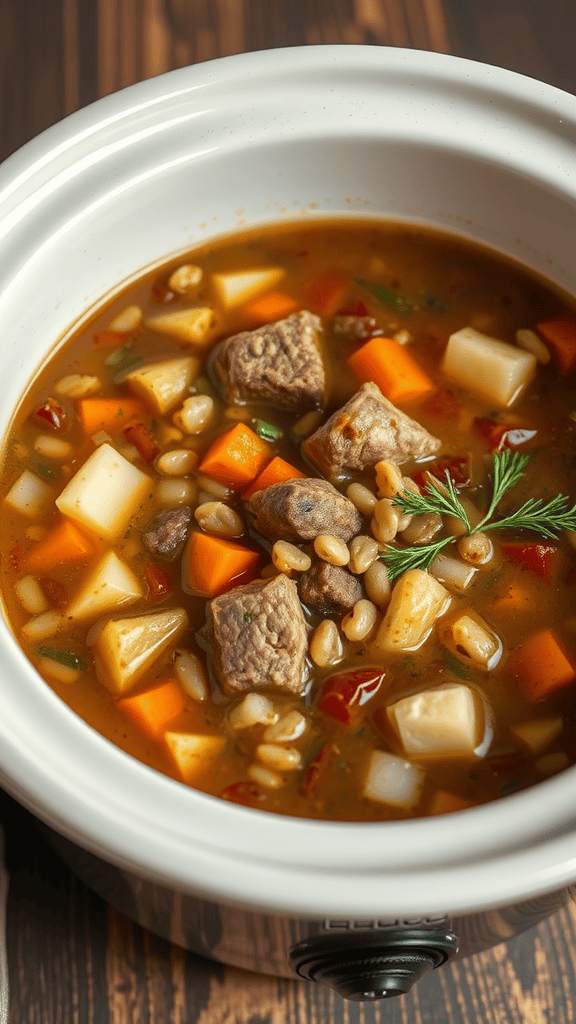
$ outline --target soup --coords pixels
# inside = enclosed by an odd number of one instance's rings
[[[2,589],[7,618],[25,653],[55,692],[104,736],[147,764],[193,787],[228,800],[278,813],[341,820],[381,820],[448,813],[504,796],[563,770],[576,760],[572,732],[576,672],[575,435],[576,316],[566,297],[495,254],[432,231],[372,221],[311,221],[222,239],[148,273],[99,308],[42,369],[20,402],[5,443],[3,470]]]

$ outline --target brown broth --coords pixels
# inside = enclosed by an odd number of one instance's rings
[[[374,333],[390,337],[408,330],[410,351],[440,389],[450,389],[456,412],[447,416],[447,403],[411,402],[402,408],[444,442],[443,453],[469,455],[472,467],[470,494],[479,504],[486,501],[490,447],[474,425],[474,418],[497,415],[499,422],[531,428],[535,436],[520,449],[531,454],[527,474],[504,504],[514,508],[529,497],[550,498],[561,492],[576,502],[575,401],[573,378],[559,375],[555,362],[539,367],[535,379],[512,407],[499,411],[444,379],[439,365],[450,334],[468,325],[511,344],[516,332],[564,312],[570,301],[522,268],[497,255],[449,236],[408,226],[373,222],[317,222],[243,234],[197,249],[143,276],[98,310],[49,361],[22,400],[5,440],[2,491],[4,496],[25,467],[45,477],[57,493],[94,450],[94,442],[82,432],[71,400],[59,399],[68,414],[68,428],[60,435],[74,447],[72,456],[60,462],[35,455],[34,444],[39,433],[50,433],[33,413],[54,394],[54,383],[70,373],[94,374],[104,381],[100,396],[130,395],[126,383],[116,386],[102,361],[114,350],[93,341],[128,304],[137,304],[146,318],[192,304],[163,288],[172,270],[189,261],[202,267],[205,276],[192,305],[215,304],[210,284],[211,274],[274,265],[286,271],[280,289],[303,309],[309,280],[324,274],[340,276],[348,283],[339,310],[349,311],[362,302],[376,324]],[[188,781],[197,788],[216,795],[240,783],[234,798],[278,813],[343,820],[377,820],[427,814],[438,788],[471,803],[483,803],[544,779],[538,757],[558,753],[558,767],[576,760],[570,726],[574,713],[574,686],[566,686],[543,701],[531,702],[506,672],[509,655],[537,629],[552,627],[569,659],[576,664],[576,629],[573,615],[576,557],[565,537],[551,542],[557,550],[552,576],[546,579],[508,561],[500,552],[501,537],[495,531],[496,555],[490,565],[480,569],[471,590],[454,602],[472,606],[499,634],[505,654],[495,671],[483,674],[461,663],[432,639],[417,650],[385,661],[386,680],[349,729],[314,708],[324,681],[336,671],[376,664],[368,644],[344,644],[344,659],[333,669],[317,669],[304,697],[273,697],[280,708],[301,708],[310,719],[306,734],[294,744],[303,755],[300,769],[284,773],[279,789],[246,789],[258,729],[233,732],[226,724],[230,704],[212,680],[213,697],[199,705],[190,698],[170,728],[226,735],[225,747],[216,761]],[[362,797],[361,783],[372,748],[403,754],[385,720],[384,707],[397,698],[449,680],[464,681],[479,694],[487,709],[485,756],[425,760],[426,779],[419,804],[411,813]],[[88,666],[71,685],[47,677],[47,682],[72,709],[112,742],[162,773],[181,778],[161,739],[152,740],[117,707],[117,698],[97,680],[86,636],[92,620],[42,642],[77,653]],[[37,644],[27,642],[21,632],[28,618],[13,589],[38,538],[30,537],[29,527],[49,528],[59,515],[56,509],[38,523],[5,509],[0,546],[1,588],[9,624],[27,656],[38,666]],[[350,398],[359,385],[343,362],[363,340],[333,330],[332,316],[324,319],[329,388],[325,418]],[[181,591],[179,559],[160,564],[171,580],[172,593],[153,608],[186,607],[190,627],[177,645],[202,654],[195,636],[205,623],[205,600]],[[270,448],[307,475],[318,475],[303,458],[291,430],[295,417],[260,404],[244,409],[248,422],[273,421],[286,435]],[[161,507],[154,497],[139,512],[114,547],[140,580],[152,558],[140,543],[141,531]],[[515,724],[538,718],[562,717],[565,728],[541,753],[535,756],[509,731]],[[147,362],[182,356],[183,345],[141,326],[131,340],[132,352]],[[35,574],[60,586],[70,600],[87,572],[86,562],[73,567],[57,565]],[[189,439],[189,446],[201,456],[217,435],[234,424],[211,382],[219,415],[207,430]],[[228,312],[216,306],[219,339],[253,327],[242,308]],[[532,594],[526,611],[517,615],[497,612],[498,600],[516,583]],[[169,649],[130,692],[145,691],[174,675]],[[269,561],[269,544],[251,532],[241,497],[233,494],[229,502],[248,522],[241,543],[262,553],[262,565]],[[309,763],[325,748],[328,767],[309,795],[304,792]],[[378,283],[401,298],[395,306],[380,301],[360,281]],[[163,446],[161,418],[151,412],[147,424],[162,450],[182,446],[180,441]],[[123,450],[128,443],[121,430],[111,434],[113,444]],[[149,606],[144,598],[122,613],[137,615]],[[156,479],[155,470],[136,456],[135,464]],[[356,479],[374,488],[373,470]],[[408,463],[402,470],[407,475],[422,468]],[[209,357],[200,374],[210,377]],[[311,628],[318,624],[318,616],[308,615]],[[404,299],[417,308],[406,312]],[[351,478],[339,482],[344,491]]]

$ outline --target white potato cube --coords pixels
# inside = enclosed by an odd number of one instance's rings
[[[72,620],[95,618],[132,603],[143,596],[143,589],[135,575],[129,568],[112,550],[103,556],[84,582],[65,612],[65,617]]]
[[[497,665],[501,657],[503,648],[500,639],[482,617],[471,609],[467,609],[450,616],[439,625],[437,630],[439,639],[460,661],[467,665],[471,665],[483,671],[490,671]]]
[[[101,444],[72,478],[56,500],[56,505],[62,513],[105,539],[112,539],[121,534],[139,507],[152,492],[152,480],[120,454],[108,443]]]
[[[30,518],[40,517],[54,497],[54,490],[48,484],[35,474],[26,469],[15,482],[5,497],[5,502],[18,512]]]
[[[217,757],[221,751],[226,741],[225,737],[187,733],[173,732],[165,732],[165,742],[183,780],[189,782],[206,771]]]
[[[151,364],[129,374],[125,380],[133,392],[144,399],[155,411],[162,415],[166,413],[182,401],[190,385],[196,379],[201,361],[194,357],[182,357]]]
[[[443,360],[443,369],[447,376],[464,388],[498,406],[507,407],[520,395],[535,374],[537,362],[534,354],[483,334],[471,327],[465,327],[450,336]]]
[[[534,753],[541,753],[563,730],[563,721],[561,717],[529,720],[511,727],[511,732]]]
[[[444,757],[472,756],[481,741],[484,730],[484,712],[481,700],[473,690],[460,683],[451,683],[413,694],[399,700],[387,708],[388,718],[408,756],[425,757],[429,756]]]
[[[285,271],[277,266],[263,269],[214,274],[212,279],[214,288],[221,303],[227,309],[235,307],[274,287],[285,275]]]
[[[419,802],[421,790],[425,779],[424,771],[419,767],[394,755],[378,750],[373,750],[370,760],[363,787],[363,797],[406,810],[413,807]]]
[[[99,633],[95,642],[96,666],[98,675],[102,683],[115,694],[123,694],[128,691],[168,647],[171,643],[175,643],[187,626],[189,620],[186,613],[181,607],[128,618],[110,620]]]
[[[144,325],[154,332],[170,336],[181,342],[198,346],[203,346],[209,343],[214,337],[218,325],[215,311],[209,307],[196,307],[191,309],[177,310],[156,316],[147,320]]]
[[[432,629],[437,618],[447,610],[451,601],[449,593],[432,575],[419,569],[413,569],[400,576],[394,586],[389,606],[374,641],[374,647],[379,651],[397,653],[418,648],[425,640]]]

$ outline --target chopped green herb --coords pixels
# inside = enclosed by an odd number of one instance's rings
[[[243,617],[245,622],[249,622],[253,621],[254,617],[253,613],[247,612],[245,612]]]
[[[104,365],[109,368],[116,368],[129,357],[133,346],[131,342],[120,348],[115,350],[107,356],[104,361]]]
[[[85,672],[88,666],[84,660],[78,655],[73,652],[60,649],[40,644],[37,648],[37,653],[40,655],[72,669]]]
[[[449,653],[445,651],[445,660],[446,666],[451,673],[466,681],[470,681],[472,678],[472,674],[469,669],[469,668]]]
[[[258,419],[256,422],[256,432],[262,439],[273,442],[283,437],[283,430],[270,422]]]
[[[344,760],[340,759],[337,762],[337,769],[341,771],[348,771],[348,765]]]
[[[399,313],[410,313],[414,312],[415,308],[414,304],[408,300],[398,295],[391,289],[384,285],[367,281],[363,279],[356,279],[355,283],[368,291],[380,302],[384,305],[391,307]]]
[[[193,394],[213,395],[213,389],[207,377],[199,376],[193,383],[188,390]]]
[[[150,432],[155,434],[158,430],[158,423],[155,419],[151,419],[150,424]]]
[[[58,469],[49,466],[43,463],[37,463],[37,470],[41,475],[50,480],[57,479],[60,474]]]
[[[448,308],[447,304],[442,300],[432,296],[424,296],[424,302],[427,308],[435,312],[443,313],[447,312]]]
[[[316,736],[312,741],[310,745],[304,753],[303,756],[303,767],[307,768],[318,754],[324,745],[324,739],[320,736]]]
[[[135,355],[130,358],[126,359],[123,363],[119,365],[118,370],[113,377],[113,381],[115,384],[119,384],[123,382],[128,373],[144,362],[144,358],[141,356]]]

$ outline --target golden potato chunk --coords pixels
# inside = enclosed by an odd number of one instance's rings
[[[182,310],[177,310],[148,319],[145,323],[146,327],[155,332],[169,336],[180,342],[197,346],[203,346],[211,342],[214,337],[218,325],[215,311],[209,307],[195,307]]]
[[[151,407],[155,411],[162,415],[168,412],[182,401],[185,396],[190,385],[197,377],[200,364],[200,360],[194,357],[182,357],[147,365],[127,375],[126,381],[133,392],[144,399]]]
[[[176,642],[187,626],[189,620],[183,608],[173,608],[166,610],[127,618],[110,620],[100,632],[94,645],[96,658],[97,673],[102,683],[115,694],[123,694],[128,691],[171,644]]]
[[[482,738],[484,729],[484,713],[481,700],[471,688],[459,683],[450,683],[410,695],[387,707],[388,718],[408,757],[449,757],[472,756]]]
[[[111,539],[120,535],[140,506],[152,491],[152,482],[148,476],[131,463],[107,443],[103,443],[93,453],[68,483],[56,500],[56,505],[62,513],[105,539]]]
[[[447,590],[430,574],[419,569],[413,569],[400,576],[393,588],[389,606],[374,641],[374,647],[380,652],[397,653],[418,648],[428,636],[437,618],[445,612],[450,604],[451,598]]]

